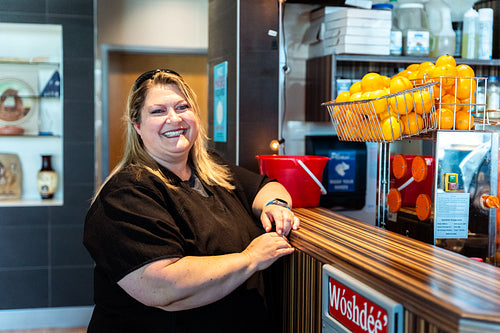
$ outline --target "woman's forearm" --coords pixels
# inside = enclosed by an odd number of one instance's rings
[[[217,256],[197,257],[189,256],[178,259],[171,259],[159,260],[144,266],[130,273],[123,278],[118,283],[127,293],[140,302],[146,305],[160,308],[169,311],[176,311],[199,307],[216,301],[229,294],[248,279],[255,272],[266,268],[280,257],[292,253],[293,249],[288,243],[285,238],[274,233],[268,233],[255,239],[243,252]]]
[[[242,253],[237,253],[220,256],[200,257],[184,257],[172,265],[162,268],[157,272],[150,274],[148,289],[155,290],[153,303],[148,305],[155,306],[168,311],[174,311],[190,309],[212,303],[226,296],[233,291],[253,274],[256,270],[256,266],[252,265],[247,255]],[[157,268],[148,266],[148,270]]]

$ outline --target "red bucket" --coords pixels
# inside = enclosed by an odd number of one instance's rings
[[[329,159],[328,157],[304,155],[257,155],[261,175],[266,174],[269,178],[276,179],[288,190],[292,198],[294,207],[317,207],[319,204],[322,188],[321,182],[324,168]],[[309,170],[313,175],[308,174]]]

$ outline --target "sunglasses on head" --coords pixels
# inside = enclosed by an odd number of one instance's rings
[[[154,70],[150,70],[140,75],[136,80],[133,86],[132,91],[136,91],[144,82],[152,78],[156,73],[160,72],[167,73],[175,75],[179,77],[181,77],[181,75],[176,72],[172,70],[166,69],[156,69]]]

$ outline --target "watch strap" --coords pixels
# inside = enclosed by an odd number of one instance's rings
[[[291,208],[288,204],[288,202],[282,199],[276,198],[268,202],[265,206],[273,205],[277,205],[283,207],[284,207],[291,210]]]

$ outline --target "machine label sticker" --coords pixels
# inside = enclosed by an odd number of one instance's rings
[[[216,142],[227,142],[227,80],[228,62],[226,61],[219,64],[215,65],[213,70],[214,80],[214,94],[213,98],[214,102],[214,131],[213,140]]]
[[[351,192],[355,191],[356,162],[356,150],[347,150],[343,151],[329,151],[330,159],[328,166],[328,173],[329,177],[328,182],[328,192]]]
[[[469,193],[453,192],[437,192],[436,199],[434,233],[436,239],[453,238],[468,238],[468,225],[469,215],[470,195]]]

